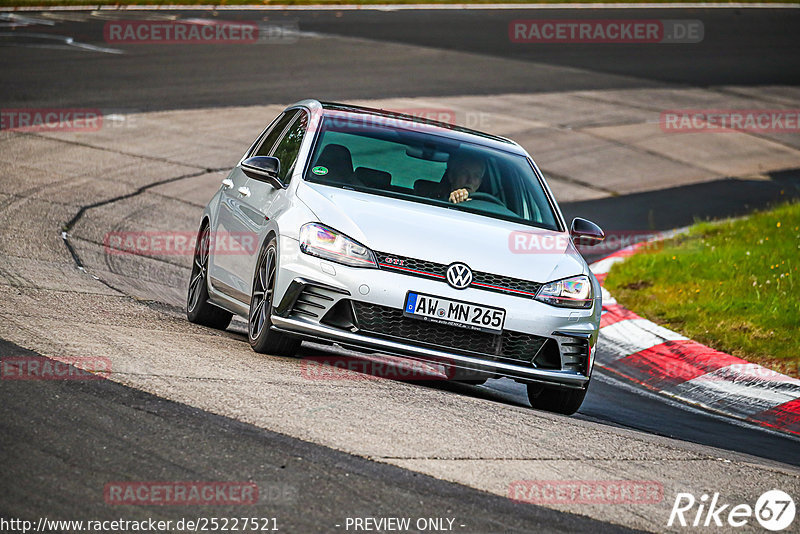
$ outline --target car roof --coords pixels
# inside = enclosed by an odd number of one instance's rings
[[[413,122],[422,131],[445,136],[460,141],[470,142],[520,154],[528,156],[524,149],[513,140],[460,126],[452,124],[405,113],[333,102],[317,101],[311,101],[321,107],[323,115],[341,115],[357,117],[366,115],[406,122]],[[309,101],[302,101],[294,105],[307,105]],[[387,121],[386,125],[391,127],[391,122]],[[397,128],[403,128],[398,123]]]

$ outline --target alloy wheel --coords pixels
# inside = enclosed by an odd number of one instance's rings
[[[251,339],[257,339],[261,333],[268,318],[272,302],[272,295],[274,290],[276,265],[275,264],[275,248],[269,247],[266,251],[259,264],[255,278],[249,318],[249,331]]]
[[[199,238],[195,249],[194,260],[188,293],[188,311],[193,311],[197,306],[201,297],[203,288],[206,282],[209,257],[209,251],[210,233],[207,226],[203,230]]]

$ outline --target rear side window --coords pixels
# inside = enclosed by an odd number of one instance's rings
[[[271,155],[280,160],[280,171],[279,176],[284,183],[288,183],[297,160],[301,144],[307,130],[308,124],[308,114],[302,111],[299,116],[295,121],[288,129],[282,139],[281,139]]]
[[[300,110],[295,109],[285,113],[276,121],[274,125],[264,137],[258,147],[251,156],[266,156],[270,155],[270,152],[288,124],[296,117]]]

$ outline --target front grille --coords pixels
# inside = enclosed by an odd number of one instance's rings
[[[480,272],[473,272],[473,280],[472,285],[476,285],[482,289],[520,296],[526,296],[532,298],[536,295],[542,284],[495,274]]]
[[[393,255],[377,252],[380,268],[390,270],[394,270],[411,275],[426,276],[437,278],[444,279],[446,273],[447,265],[437,263],[425,260]],[[388,261],[394,263],[385,263]]]
[[[387,270],[407,275],[440,280],[446,283],[446,272],[448,265],[420,259],[401,256],[383,252],[376,252],[380,269]],[[523,297],[532,298],[536,295],[542,284],[534,282],[485,272],[473,271],[473,280],[469,287]]]
[[[377,336],[394,338],[419,344],[437,347],[450,351],[463,352],[494,359],[510,360],[514,363],[526,362],[528,365],[549,338],[511,331],[504,331],[499,335],[482,332],[405,317],[399,309],[356,301],[352,301],[357,326],[360,331]],[[556,368],[560,368],[560,364],[553,364]],[[537,357],[537,366],[541,367]]]

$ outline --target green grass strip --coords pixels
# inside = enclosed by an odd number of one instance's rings
[[[699,223],[692,226],[687,234],[650,246],[641,253],[613,266],[606,280],[606,286],[619,303],[648,319],[711,347],[797,377],[800,356],[800,240],[800,203],[793,202],[743,218],[719,223]]]

